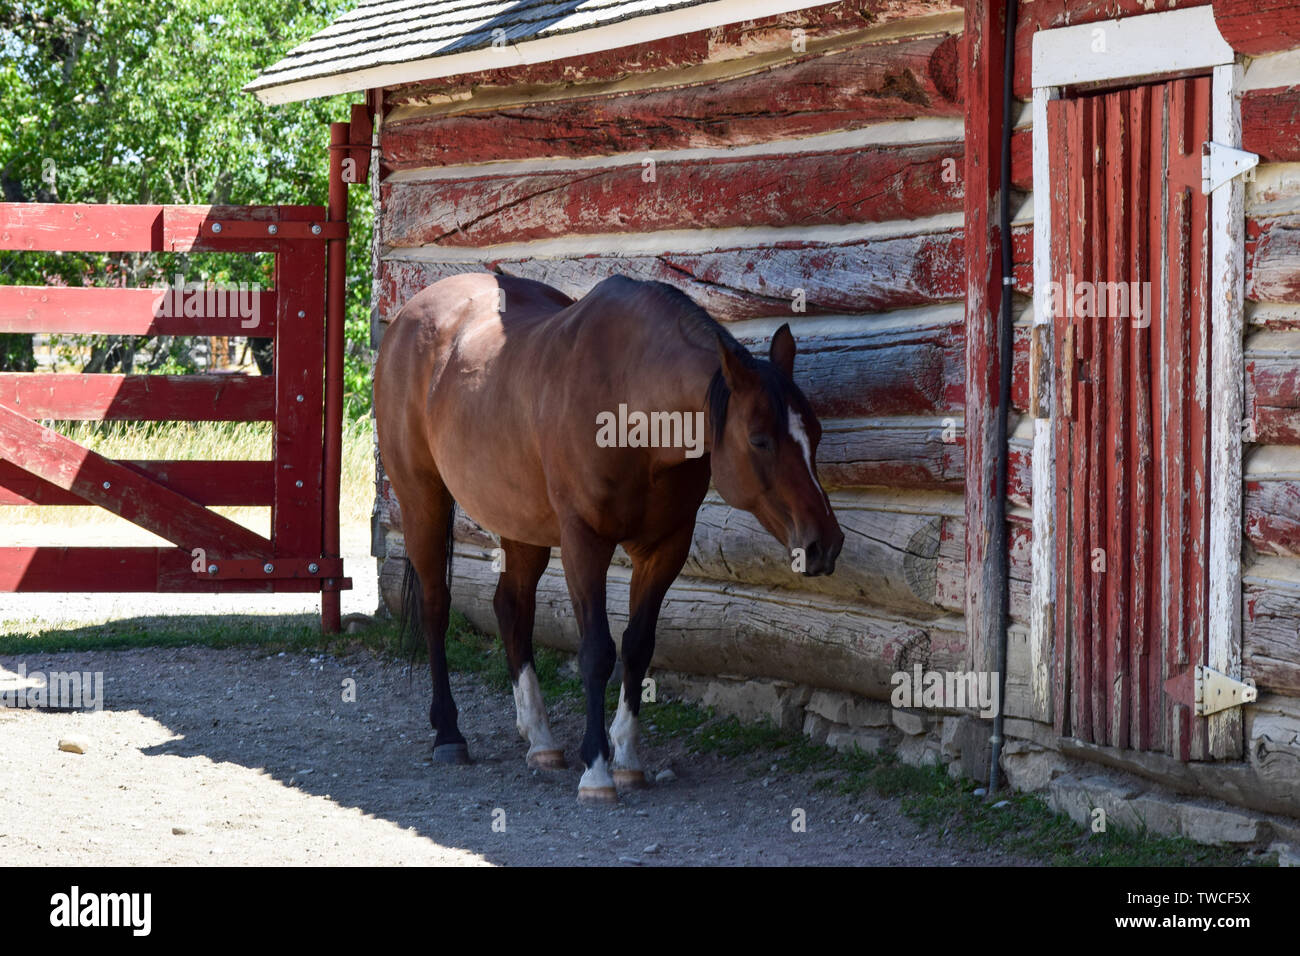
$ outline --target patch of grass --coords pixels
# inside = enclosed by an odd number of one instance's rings
[[[56,630],[29,628],[20,622],[11,624],[0,638],[0,654],[18,654],[156,647],[204,646],[218,648],[256,646],[277,649],[318,649],[326,643],[319,631],[318,619],[304,615],[290,618],[275,616],[214,616],[139,618],[87,624]]]

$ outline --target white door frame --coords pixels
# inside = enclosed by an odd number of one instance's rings
[[[1051,338],[1051,197],[1047,114],[1049,101],[1061,97],[1063,87],[1081,83],[1154,79],[1163,74],[1212,69],[1211,137],[1220,144],[1241,148],[1242,66],[1216,26],[1211,7],[1207,6],[1040,31],[1034,35],[1032,48],[1034,228],[1034,324]],[[1210,344],[1211,354],[1209,464],[1210,469],[1207,663],[1212,669],[1236,678],[1241,676],[1241,597],[1244,238],[1244,187],[1239,177],[1215,191],[1210,199]],[[1057,596],[1054,512],[1056,489],[1053,435],[1055,416],[1034,421],[1030,671],[1033,709],[1038,717],[1052,720],[1053,609]],[[1236,753],[1241,729],[1239,709],[1212,714],[1207,725],[1211,755]],[[1041,375],[1039,393],[1050,396],[1052,375]]]

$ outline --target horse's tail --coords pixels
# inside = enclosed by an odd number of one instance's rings
[[[422,585],[417,571],[408,556],[405,560],[400,597],[400,618],[398,636],[399,647],[409,652],[413,660],[425,647]],[[454,548],[454,533],[456,506],[454,500],[448,513],[445,531],[445,581],[449,593],[452,584]]]

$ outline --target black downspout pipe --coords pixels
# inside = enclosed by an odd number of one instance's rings
[[[1009,452],[1008,423],[1013,367],[1013,333],[1012,312],[1014,263],[1010,205],[1011,177],[1011,145],[1013,125],[1015,36],[1018,0],[1007,0],[1003,65],[1002,142],[999,199],[1001,254],[1001,289],[999,327],[999,357],[1000,385],[996,416],[997,456],[991,518],[991,544],[995,557],[995,570],[999,600],[996,617],[998,705],[994,718],[988,791],[991,797],[999,789],[999,765],[1002,748],[1009,617],[1009,554],[1006,509],[1006,496]]]

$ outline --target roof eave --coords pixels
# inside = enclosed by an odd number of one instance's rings
[[[740,22],[831,4],[838,0],[717,0],[695,6],[669,10],[598,26],[497,47],[490,47],[280,82],[264,75],[245,86],[244,91],[253,93],[265,105],[277,105],[381,87],[389,87],[480,71],[508,68],[597,53]]]

